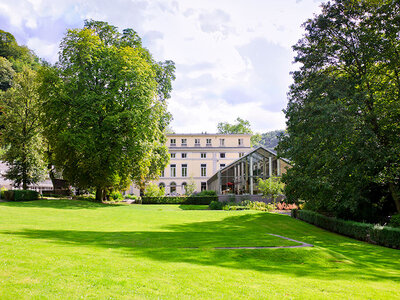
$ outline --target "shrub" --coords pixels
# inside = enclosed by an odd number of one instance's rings
[[[209,209],[212,210],[222,210],[222,209],[224,205],[224,203],[222,202],[216,201],[212,201],[209,205]]]
[[[242,201],[241,205],[243,205],[247,208],[253,210],[267,211],[271,211],[275,208],[274,207],[271,203],[271,205],[267,205],[265,202],[255,201],[243,200],[245,201]]]
[[[276,208],[279,210],[289,210],[296,209],[298,208],[296,204],[288,204],[284,202],[281,202],[276,204]]]
[[[242,205],[242,203],[230,202],[226,203],[225,204],[223,207],[223,210],[245,210],[250,209],[246,206]]]
[[[69,190],[42,190],[42,195],[46,197],[60,197],[71,196],[72,194],[71,190],[67,189]]]
[[[210,196],[205,195],[203,196],[198,196],[191,195],[193,196],[187,197],[187,198],[183,204],[187,204],[202,205],[208,205],[213,201],[218,201],[218,196]]]
[[[263,195],[268,197],[272,199],[274,203],[278,197],[283,193],[284,185],[278,177],[270,177],[270,178],[263,180],[259,177],[258,186],[259,190],[263,193]]]
[[[5,195],[4,192],[8,190],[3,186],[0,191],[0,197],[1,199],[5,199]]]
[[[217,193],[215,191],[211,190],[204,190],[198,193],[195,193],[191,196],[196,197],[213,197],[217,196]]]
[[[144,195],[147,197],[162,197],[165,195],[165,191],[164,187],[159,187],[155,184],[153,183],[149,183],[146,187],[145,192],[144,190]]]
[[[128,194],[124,195],[124,198],[127,199],[137,200],[139,198],[135,195],[131,194]]]
[[[400,214],[398,214],[391,216],[391,217],[390,221],[388,225],[392,227],[400,227]]]
[[[124,199],[122,195],[119,191],[113,191],[110,195],[110,200],[115,201],[122,201]]]
[[[92,202],[96,202],[95,197],[95,195],[91,194],[84,194],[86,195],[82,195],[74,196],[73,199],[78,200],[88,201]]]
[[[201,197],[197,196],[189,196],[191,197],[183,196],[171,196],[153,197],[143,196],[142,199],[142,204],[182,204],[203,205],[208,205],[213,201],[218,201],[218,197],[205,196]]]
[[[325,229],[360,240],[365,241],[384,246],[400,249],[400,229],[381,226],[375,226],[372,224],[349,221],[326,216],[312,211],[304,210],[292,210],[292,216]]]
[[[6,200],[11,201],[19,201],[38,200],[39,198],[39,194],[37,191],[27,190],[7,190],[9,191],[4,191],[4,195]]]

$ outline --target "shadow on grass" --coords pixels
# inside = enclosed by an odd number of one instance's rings
[[[122,204],[113,204],[99,203],[81,200],[77,200],[61,198],[56,199],[43,199],[31,201],[20,201],[4,202],[0,203],[0,206],[17,207],[47,208],[66,209],[93,209],[109,207],[122,206]]]
[[[180,262],[209,266],[218,266],[236,269],[247,269],[265,272],[301,277],[309,277],[327,280],[368,280],[375,281],[392,280],[396,281],[400,280],[400,251],[367,244],[324,231],[311,225],[283,216],[263,213],[227,217],[221,221],[197,222],[186,224],[167,226],[163,229],[170,231],[121,231],[117,232],[95,231],[49,230],[40,230],[28,229],[20,231],[2,231],[0,234],[9,234],[31,239],[51,241],[65,245],[67,244],[92,247],[119,249],[136,257],[143,257],[164,262]],[[290,242],[266,235],[274,233],[319,246],[312,248],[245,250],[215,250],[211,248],[222,245],[239,246],[254,246],[258,245],[273,246],[282,245]],[[185,249],[185,247],[201,247],[198,249]]]
[[[179,208],[182,210],[206,210],[208,209],[208,205],[187,205],[181,204],[183,205],[179,205]]]

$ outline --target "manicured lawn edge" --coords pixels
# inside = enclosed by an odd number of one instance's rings
[[[291,216],[327,230],[347,236],[363,241],[391,248],[400,249],[400,229],[370,224],[344,220],[326,216],[312,211],[304,210],[292,210]]]
[[[218,196],[200,196],[202,197],[194,196],[179,196],[175,197],[171,196],[161,197],[152,197],[142,196],[142,204],[179,204],[204,205],[208,205],[213,201],[218,201]]]

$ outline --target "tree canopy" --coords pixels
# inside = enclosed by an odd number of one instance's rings
[[[5,178],[12,180],[16,186],[21,186],[26,190],[29,184],[36,183],[44,178],[46,167],[43,157],[43,146],[42,127],[40,122],[41,108],[41,101],[39,97],[37,76],[35,71],[25,67],[22,72],[17,73],[14,79],[13,86],[5,92],[0,92],[0,105],[4,112],[0,119],[0,126],[2,127],[1,138],[1,143],[5,150],[1,159],[7,163],[8,169],[5,175]]]
[[[261,134],[253,134],[253,131],[252,131],[250,122],[239,117],[235,120],[235,124],[231,124],[227,122],[219,122],[217,125],[217,129],[218,133],[225,134],[250,134],[252,135],[251,139],[251,143],[253,146],[258,145],[261,138]]]
[[[45,134],[49,141],[56,165],[63,171],[63,177],[75,186],[83,188],[93,187],[97,189],[96,196],[97,200],[102,200],[105,189],[124,188],[132,181],[143,187],[145,182],[158,176],[168,160],[164,131],[170,120],[170,115],[167,111],[166,100],[171,90],[171,82],[174,78],[174,64],[170,61],[159,63],[155,62],[148,50],[143,47],[139,36],[131,29],[126,29],[121,33],[113,26],[105,22],[87,20],[83,29],[69,30],[61,43],[59,62],[53,67],[48,67],[41,71],[42,82],[41,93],[44,100],[44,118]]]
[[[286,194],[291,200],[304,199],[307,207],[341,217],[364,220],[374,220],[400,209],[399,192],[400,124],[400,42],[398,34],[400,30],[400,3],[395,1],[353,1],[335,0],[322,5],[322,13],[304,24],[306,35],[293,47],[297,54],[295,61],[301,64],[300,70],[293,73],[294,83],[290,89],[288,106],[285,111],[287,119],[287,133],[278,147],[280,155],[291,160],[293,165],[283,179],[286,184]]]
[[[261,134],[261,138],[259,142],[259,143],[269,149],[274,150],[277,146],[279,142],[280,137],[285,134],[285,131],[283,130],[273,130],[275,131],[271,131],[264,133]]]

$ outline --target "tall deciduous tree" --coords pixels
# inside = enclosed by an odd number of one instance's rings
[[[0,90],[4,91],[10,88],[12,84],[13,77],[15,76],[15,72],[12,67],[12,65],[6,58],[2,57],[0,57]]]
[[[251,143],[253,146],[258,145],[261,139],[261,135],[257,133],[253,135],[253,131],[252,131],[250,122],[239,117],[235,120],[235,124],[231,124],[227,122],[221,122],[217,124],[217,127],[218,133],[225,134],[250,134],[252,135],[251,139]]]
[[[298,52],[295,61],[301,63],[300,70],[293,74],[294,81],[289,94],[289,103],[286,110],[288,136],[284,136],[278,148],[281,155],[290,159],[294,165],[283,178],[286,183],[286,195],[291,199],[305,199],[310,207],[346,218],[368,220],[395,210],[400,211],[399,189],[400,179],[399,159],[400,155],[400,37],[400,5],[398,1],[355,1],[335,0],[322,5],[322,13],[305,23],[306,34],[293,48]]]
[[[22,72],[16,74],[14,78],[13,86],[5,92],[1,92],[0,97],[0,104],[4,113],[0,119],[0,125],[2,126],[1,143],[5,150],[2,158],[7,164],[9,168],[5,175],[6,178],[12,180],[17,187],[22,185],[23,189],[27,189],[29,184],[36,183],[44,178],[46,166],[43,157],[43,148],[42,129],[40,121],[41,109],[41,102],[38,93],[38,88],[39,84],[37,80],[36,72],[25,67]]]
[[[44,108],[45,114],[44,120],[46,136],[50,143],[57,167],[63,170],[63,177],[72,184],[83,188],[96,187],[96,200],[101,201],[106,189],[126,187],[133,180],[143,187],[145,181],[158,176],[168,160],[168,153],[165,143],[164,131],[170,120],[170,116],[166,109],[166,100],[171,89],[170,81],[174,79],[174,66],[172,62],[161,64],[154,61],[147,49],[143,48],[139,36],[131,29],[124,30],[122,34],[118,32],[117,28],[105,22],[88,20],[82,30],[69,30],[61,44],[59,61],[54,68],[48,68],[41,72],[43,85],[40,92],[45,100]]]

